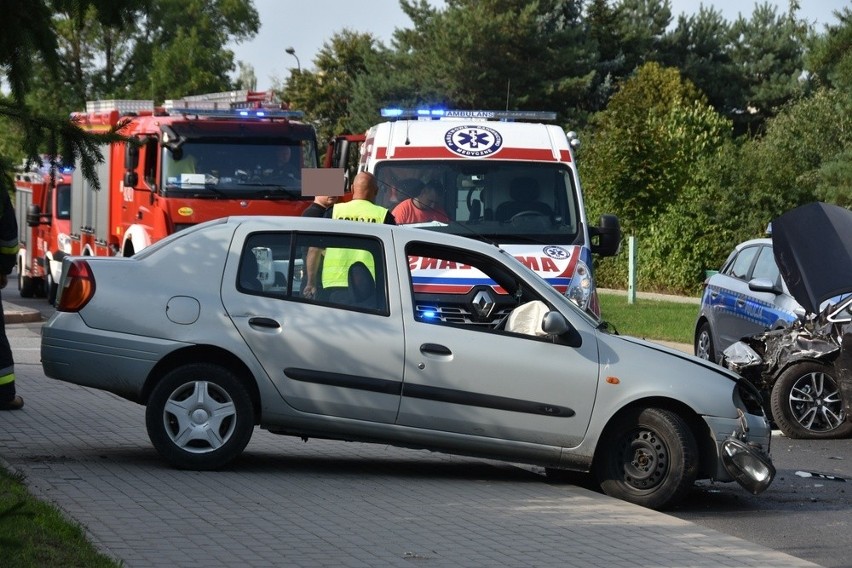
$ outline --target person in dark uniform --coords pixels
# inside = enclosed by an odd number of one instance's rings
[[[15,212],[8,192],[2,189],[0,197],[0,289],[5,288],[8,281],[8,277],[16,263],[19,246],[18,239],[18,228]],[[22,397],[16,394],[13,356],[10,344],[6,335],[2,301],[0,299],[0,410],[16,410],[25,406]]]
[[[337,196],[315,196],[314,200],[308,208],[303,211],[302,216],[307,217],[315,217],[319,218],[324,217],[328,209],[332,207],[338,201],[339,197]]]

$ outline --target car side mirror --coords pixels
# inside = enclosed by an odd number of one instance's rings
[[[761,278],[756,278],[749,281],[748,286],[751,291],[772,293],[778,295],[783,291],[774,284],[774,283],[767,279]]]
[[[576,329],[571,324],[563,314],[557,311],[548,311],[543,318],[541,328],[549,337],[554,338],[558,337],[563,339],[566,344],[572,347],[578,347],[582,345],[582,339]]]

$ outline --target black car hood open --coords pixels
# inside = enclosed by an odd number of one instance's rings
[[[852,292],[852,211],[836,205],[814,202],[789,211],[772,221],[772,239],[775,260],[791,294],[810,314],[817,314],[823,301],[838,295]]]

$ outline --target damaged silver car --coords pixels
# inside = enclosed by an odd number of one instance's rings
[[[752,382],[762,392],[767,413],[787,437],[803,439],[838,438],[852,435],[852,371],[852,230],[852,212],[836,205],[816,202],[793,209],[772,221],[772,237],[775,259],[783,278],[792,295],[805,308],[806,314],[787,328],[769,331],[737,341],[723,352],[722,364]]]

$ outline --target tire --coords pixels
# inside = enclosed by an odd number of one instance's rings
[[[595,466],[595,474],[603,492],[614,497],[653,509],[663,509],[679,501],[691,490],[698,473],[698,453],[696,441],[686,422],[678,415],[667,410],[655,408],[633,409],[615,420],[599,443]]]
[[[54,281],[50,267],[50,262],[48,258],[44,258],[45,271],[44,282],[44,290],[47,300],[50,305],[55,305],[58,288],[58,284]]]
[[[784,371],[778,378],[773,386],[770,397],[772,416],[777,426],[787,437],[795,439],[831,439],[852,436],[852,423],[846,420],[843,402],[837,381],[832,374],[832,368],[815,362],[810,361],[793,365]]]
[[[700,326],[695,337],[694,352],[697,357],[716,363],[716,359],[712,336],[709,323],[705,320]]]
[[[34,288],[33,281],[31,277],[24,276],[22,266],[19,265],[18,270],[18,287],[21,298],[32,298],[34,295]]]
[[[146,426],[150,440],[161,456],[178,469],[213,470],[221,468],[240,455],[251,438],[254,427],[254,411],[248,391],[233,372],[216,364],[194,363],[176,368],[164,376],[151,393],[146,409]]]

